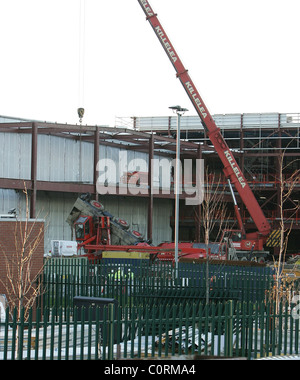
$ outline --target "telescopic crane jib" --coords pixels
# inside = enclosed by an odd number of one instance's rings
[[[270,225],[256,199],[234,157],[223,137],[219,129],[216,125],[197,89],[180,59],[170,40],[159,21],[157,15],[153,10],[148,0],[138,0],[138,1],[154,31],[177,73],[177,76],[181,82],[195,109],[201,120],[207,134],[215,148],[217,153],[221,160],[224,166],[223,170],[230,183],[233,184],[257,228],[256,232],[248,234],[242,238],[245,245],[244,249],[255,249],[261,250],[264,243],[265,243],[270,232]],[[237,213],[237,207],[235,207]]]

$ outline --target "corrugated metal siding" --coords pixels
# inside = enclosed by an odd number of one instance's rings
[[[69,139],[60,138],[55,136],[38,135],[38,155],[37,176],[38,180],[47,181],[57,181],[76,182],[93,183],[93,144],[81,141],[77,141]],[[108,180],[111,184],[115,180],[118,184],[120,177],[127,171],[136,170],[135,163],[141,160],[140,163],[143,164],[141,171],[148,171],[148,155],[144,153],[133,151],[128,151],[107,146],[100,145],[99,150],[99,154],[100,162],[104,159],[112,160],[115,164],[115,174],[107,170]],[[15,177],[13,175],[12,178],[22,178],[22,176]],[[102,173],[106,169],[102,167]],[[29,153],[29,162],[30,160],[30,151]],[[30,174],[30,166],[29,169],[29,176]]]
[[[76,182],[81,181],[87,183],[93,183],[93,168],[94,160],[93,144],[81,141],[39,134],[38,141],[37,179],[44,181],[57,181]],[[50,251],[50,241],[54,239],[70,240],[72,238],[70,226],[66,223],[66,219],[78,195],[46,192],[37,192],[37,219],[45,219],[45,252]],[[31,179],[31,134],[0,133],[0,178]],[[126,219],[130,224],[132,229],[136,229],[147,237],[147,229],[148,199],[139,197],[121,197],[105,195],[102,200],[107,210],[113,215]],[[148,171],[148,154],[100,145],[99,150],[99,157],[111,159],[116,163],[116,182],[120,182],[120,177],[127,171],[136,170],[135,164],[140,160],[141,171]],[[168,200],[155,200],[153,214],[153,243],[157,244],[171,239],[170,218],[174,204]],[[12,190],[0,189],[0,213],[5,214],[12,208],[16,207],[20,216],[25,217],[25,197],[23,193]]]
[[[170,226],[170,219],[173,214],[174,206],[174,201],[170,200],[154,199],[153,220],[153,244],[158,244],[162,242],[168,242],[172,241],[172,230]]]
[[[115,183],[119,183],[121,178],[125,172],[136,170],[144,171],[148,171],[148,154],[140,152],[134,151],[128,151],[124,149],[120,149],[106,146],[101,146],[100,144],[99,155],[100,162],[99,167],[100,171],[99,180],[103,183],[105,178],[111,184]],[[109,170],[105,168],[105,165],[108,164],[111,159],[114,163],[113,170]],[[104,162],[107,158],[108,162]]]
[[[0,189],[0,214],[7,214],[9,210],[10,210],[16,207],[18,214],[20,209],[24,209],[25,202],[25,198],[21,197],[19,192],[17,192],[14,190],[4,189]]]
[[[99,171],[100,178],[103,179],[107,179],[107,180],[110,184],[119,182],[120,168],[119,169],[120,163],[119,165],[120,161],[121,163],[125,161],[126,151],[120,149],[102,145],[100,145],[99,150],[99,158],[100,162],[98,167]],[[115,173],[111,170],[107,170],[104,165],[106,164],[105,160],[111,160],[114,162],[115,166]]]
[[[0,133],[0,177],[7,178],[30,179],[31,163],[31,135],[27,134],[7,133]]]
[[[38,180],[49,181],[66,181],[93,183],[93,144],[85,142],[51,136],[39,135],[38,138],[38,161],[37,176]]]
[[[66,223],[66,219],[77,197],[69,194],[44,192],[39,192],[37,198],[37,218],[41,218],[45,220],[45,252],[49,252],[51,248],[51,241],[56,239],[61,240],[71,240],[71,230],[70,226]]]

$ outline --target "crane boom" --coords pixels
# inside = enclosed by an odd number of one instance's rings
[[[234,185],[256,226],[259,231],[255,233],[256,238],[261,237],[266,237],[270,232],[270,225],[259,205],[252,191],[219,129],[215,123],[197,89],[184,66],[166,33],[159,21],[148,0],[138,0],[148,20],[176,71],[177,75],[192,103],[203,124],[207,134],[215,148],[217,153],[221,160],[224,166],[223,170],[227,179]]]

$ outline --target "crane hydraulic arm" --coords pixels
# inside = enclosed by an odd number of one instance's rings
[[[258,230],[256,233],[252,234],[252,238],[266,238],[270,231],[270,226],[245,178],[234,157],[223,137],[219,129],[216,125],[197,89],[180,59],[171,42],[159,21],[148,0],[138,0],[146,16],[153,29],[176,71],[177,75],[181,82],[195,109],[200,118],[208,136],[215,148],[217,153],[221,160],[224,166],[223,170],[226,176],[235,187],[241,198],[244,204],[247,208]]]

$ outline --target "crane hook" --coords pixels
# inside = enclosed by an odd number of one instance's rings
[[[77,109],[78,114],[79,118],[80,125],[82,123],[82,119],[84,115],[84,110],[85,112],[84,108],[81,108],[81,107]]]

